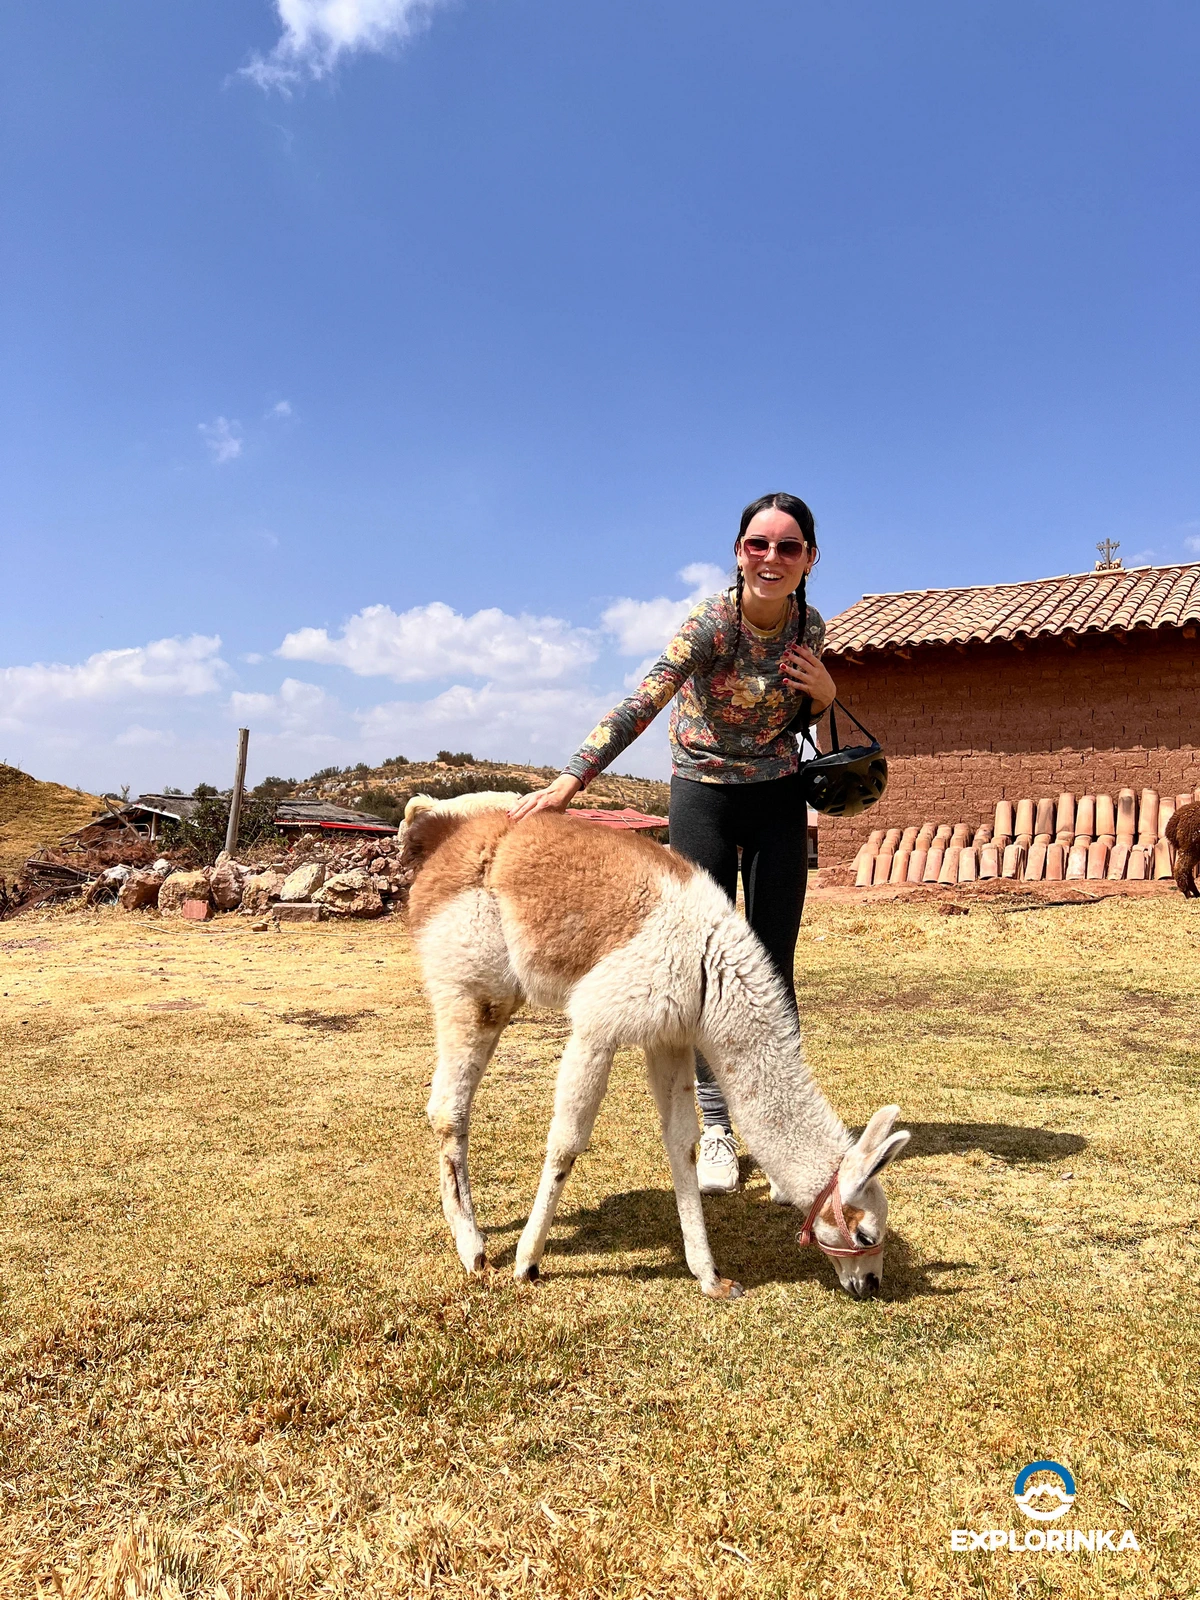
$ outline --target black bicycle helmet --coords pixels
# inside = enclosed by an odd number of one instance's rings
[[[819,756],[802,767],[802,790],[809,806],[820,813],[843,817],[853,817],[875,805],[883,795],[888,779],[887,761],[878,743],[867,746],[852,747]]]
[[[885,791],[888,779],[887,761],[879,742],[837,700],[829,707],[831,751],[820,754],[807,724],[797,730],[814,745],[815,756],[800,766],[802,792],[809,806],[820,813],[844,817],[856,816],[877,803]],[[834,705],[840,706],[871,743],[865,745],[840,748]]]

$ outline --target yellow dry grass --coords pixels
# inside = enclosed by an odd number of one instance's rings
[[[422,1111],[432,1043],[406,936],[398,922],[256,934],[234,917],[207,928],[99,912],[24,918],[0,928],[3,1283],[0,1304],[0,1594],[84,1596],[717,1596],[1185,1596],[1198,1586],[1197,1261],[1198,911],[1178,899],[943,917],[933,908],[812,906],[799,948],[809,1053],[818,1076],[850,1122],[895,1097],[915,1137],[888,1179],[894,1214],[885,1300],[859,1305],[833,1288],[829,1264],[793,1245],[797,1215],[770,1205],[757,1173],[741,1196],[707,1203],[717,1258],[750,1292],[728,1307],[705,1302],[684,1270],[664,1157],[636,1057],[622,1055],[593,1142],[569,1186],[538,1287],[516,1288],[507,1273],[537,1175],[563,1028],[557,1016],[525,1013],[508,1031],[480,1096],[472,1161],[478,1202],[501,1271],[474,1283],[462,1277],[440,1217]],[[958,1555],[946,1548],[951,1527],[1015,1527],[1011,1482],[1022,1463],[1044,1455],[1069,1463],[1079,1481],[1076,1526],[1136,1530],[1140,1556]]]
[[[103,806],[97,797],[53,783],[37,780],[16,768],[0,763],[0,875],[15,873],[41,845],[57,845],[64,835],[87,824]]]

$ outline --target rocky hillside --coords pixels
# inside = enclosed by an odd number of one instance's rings
[[[54,783],[40,781],[12,766],[0,764],[0,876],[13,873],[42,845],[58,845],[64,835],[84,825],[104,808],[98,797]]]
[[[359,767],[300,785],[293,793],[293,799],[324,799],[348,806],[355,806],[398,822],[409,797],[418,793],[429,793],[439,798],[491,789],[526,792],[546,786],[557,774],[557,769],[473,760],[460,762],[445,761],[390,763],[374,768]],[[647,814],[666,816],[670,785],[662,781],[604,773],[595,781],[576,804],[590,809],[622,809],[628,806]]]

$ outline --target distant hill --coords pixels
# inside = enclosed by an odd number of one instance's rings
[[[41,845],[57,845],[64,835],[86,824],[104,807],[98,797],[54,783],[40,781],[12,766],[0,764],[0,875],[12,875]]]
[[[416,793],[428,793],[440,797],[492,789],[528,792],[546,786],[558,773],[558,769],[476,760],[461,763],[433,762],[388,763],[375,768],[360,767],[299,785],[293,793],[293,798],[321,798],[370,811],[390,821],[398,821],[409,798]],[[629,807],[648,814],[666,816],[670,786],[662,781],[604,773],[593,782],[577,805],[593,809],[622,809]]]

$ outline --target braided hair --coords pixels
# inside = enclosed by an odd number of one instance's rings
[[[779,509],[796,522],[807,546],[818,554],[815,520],[809,506],[799,498],[781,491],[763,496],[746,506],[741,515],[738,534],[733,548],[736,557],[740,549],[741,543],[753,518],[765,509]],[[736,613],[731,646],[726,656],[727,664],[734,662],[741,641],[744,574],[739,564],[736,571],[735,586],[735,607]],[[807,622],[806,575],[801,580],[796,593],[799,618],[798,641],[804,644]]]

